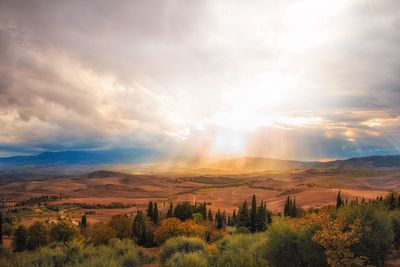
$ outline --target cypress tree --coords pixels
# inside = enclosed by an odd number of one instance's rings
[[[256,225],[256,231],[265,231],[266,229],[266,225],[269,223],[267,219],[268,212],[265,205],[264,207],[264,205],[263,201],[262,201],[260,206],[258,207]]]
[[[232,223],[232,221],[230,215],[228,215],[227,224],[229,226],[233,226]]]
[[[341,196],[341,192],[340,189],[337,196],[336,207],[338,209],[343,206],[343,202]]]
[[[253,195],[252,200],[252,204],[250,214],[250,231],[254,233],[256,230],[257,210],[256,197],[257,196]]]
[[[146,223],[146,218],[142,211],[138,211],[135,217],[132,228],[132,235],[134,240],[140,245],[145,245],[147,242]]]
[[[247,201],[244,201],[242,205],[239,207],[238,218],[238,225],[239,227],[243,226],[248,228],[250,227],[250,223],[249,210],[247,205]]]
[[[231,226],[237,226],[237,221],[236,210],[234,209],[232,217],[232,223],[233,225]]]
[[[285,217],[289,216],[290,210],[290,205],[291,201],[289,196],[288,195],[286,202],[285,201],[284,211],[284,215]]]
[[[296,203],[296,199],[295,196],[293,200],[292,211],[292,217],[296,218],[297,216],[297,210]]]
[[[157,206],[157,202],[155,202],[154,205],[153,218],[152,218],[154,223],[157,224],[158,224],[159,216],[158,208]]]
[[[285,204],[284,209],[284,216],[297,217],[297,213],[296,200],[294,197],[293,200],[289,197],[288,197]]]
[[[387,199],[387,206],[389,209],[390,210],[395,210],[397,205],[396,206],[397,202],[396,204],[397,201],[396,200],[395,193],[391,192],[393,193],[390,193]]]
[[[213,221],[213,217],[211,209],[209,209],[208,214],[208,220],[212,222]]]
[[[87,234],[87,219],[85,213],[81,218],[80,229],[81,227],[81,234],[85,236],[86,238]]]
[[[207,217],[207,210],[206,203],[205,201],[201,207],[200,212],[205,220]]]
[[[148,207],[147,212],[147,216],[152,219],[153,219],[154,214],[153,216],[154,209],[152,201],[150,201]]]
[[[174,216],[173,211],[173,204],[171,201],[169,208],[167,212],[167,218],[173,217]]]
[[[220,209],[218,209],[218,212],[216,214],[216,228],[218,229],[222,229],[223,227],[223,218],[221,214]]]

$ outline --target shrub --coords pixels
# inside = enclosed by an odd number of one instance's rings
[[[207,261],[205,257],[200,252],[182,253],[178,252],[173,255],[169,261],[170,266],[173,267],[188,267],[186,266],[195,267],[207,267]]]
[[[183,222],[176,218],[168,218],[161,221],[160,224],[154,233],[154,239],[156,243],[160,244],[164,243],[167,239],[178,236],[188,236],[195,237],[204,238],[206,231],[206,227],[203,225],[197,224],[192,220],[188,220]]]
[[[32,250],[39,248],[39,247],[47,245],[49,240],[48,235],[48,228],[44,223],[40,222],[35,222],[28,228],[27,233],[27,243],[26,245],[27,249]]]
[[[90,238],[90,242],[94,244],[95,245],[106,244],[112,239],[116,237],[116,234],[114,230],[110,227],[102,222],[100,222],[93,225],[93,226],[89,228],[90,232],[89,233]]]
[[[363,230],[359,242],[354,247],[355,256],[363,256],[368,258],[367,264],[370,264],[376,266],[384,266],[386,257],[390,252],[392,244],[393,236],[392,223],[389,217],[389,213],[381,208],[370,204],[365,204],[361,205],[356,205],[343,207],[340,211],[345,217],[348,223],[352,223],[357,219],[359,219]]]
[[[246,266],[250,267],[263,266],[267,266],[267,262],[263,254],[263,250],[266,241],[266,237],[264,233],[260,233],[252,235],[244,234],[239,234],[231,236],[227,236],[217,242],[215,251],[212,254],[209,260],[211,266],[220,267],[237,267]]]
[[[160,260],[163,265],[167,260],[168,260],[176,253],[180,252],[184,253],[193,252],[205,252],[206,250],[206,243],[202,240],[198,238],[188,237],[175,237],[167,240],[161,248],[160,253]]]
[[[72,225],[66,222],[59,222],[51,227],[50,232],[50,236],[51,240],[58,242],[68,242],[72,240],[75,235],[76,235],[77,231]]]
[[[16,230],[13,237],[12,244],[13,250],[17,252],[21,252],[21,251],[25,250],[26,246],[27,238],[27,229],[22,225],[20,225]]]
[[[116,236],[121,239],[126,238],[130,238],[132,235],[132,221],[125,215],[114,215],[111,219],[108,224],[116,233]]]
[[[391,218],[393,233],[393,246],[398,252],[400,249],[400,212],[393,212],[390,217]]]
[[[250,234],[251,232],[247,227],[241,226],[242,227],[238,227],[236,230],[236,233],[241,234]]]
[[[75,243],[70,243],[66,245],[60,243],[41,248],[33,253],[24,252],[16,255],[16,266],[20,267],[27,266],[47,267],[50,266],[59,267],[57,266],[74,267],[82,266],[89,267],[108,266],[117,267],[121,266],[132,267],[137,267],[141,266],[145,263],[150,263],[149,257],[130,240],[111,239],[108,245],[101,245],[94,247],[90,245],[82,247]]]
[[[192,219],[194,207],[193,206],[190,202],[184,201],[186,202],[178,203],[176,206],[174,212],[174,216],[179,219],[183,221],[190,219]]]
[[[275,220],[267,230],[266,258],[271,266],[327,266],[325,255],[322,246],[311,239],[316,229],[314,226],[307,229],[298,229],[296,230],[286,222],[281,220]]]

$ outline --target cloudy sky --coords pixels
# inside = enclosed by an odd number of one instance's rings
[[[377,154],[399,154],[400,148],[400,0],[378,0],[227,1],[38,1],[0,0],[0,155],[34,154],[46,150],[76,150],[144,147],[176,155],[213,156],[224,155],[246,155],[293,159],[328,159]]]

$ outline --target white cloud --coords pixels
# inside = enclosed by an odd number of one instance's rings
[[[4,150],[17,146],[25,146],[33,149],[95,147],[107,147],[122,144],[129,146],[143,146],[192,153],[197,150],[210,152],[245,153],[284,157],[312,157],[312,153],[322,157],[349,155],[360,148],[354,149],[354,142],[361,146],[366,154],[375,151],[386,153],[398,151],[398,123],[400,92],[400,55],[398,51],[400,17],[398,0],[387,0],[371,3],[363,1],[324,1],[305,0],[296,2],[256,1],[251,3],[216,1],[195,2],[169,1],[161,2],[145,1],[141,2],[119,1],[118,4],[100,1],[94,6],[88,2],[74,1],[59,2],[23,1],[1,1],[0,6],[0,119],[2,126],[0,140]],[[299,140],[308,145],[310,137],[326,149],[304,153],[293,142]],[[275,144],[263,140],[269,136],[279,143],[286,142],[283,149],[272,148]],[[350,137],[345,135],[346,130],[355,133]],[[339,149],[344,146],[350,148],[344,152]],[[263,149],[256,148],[258,141]]]

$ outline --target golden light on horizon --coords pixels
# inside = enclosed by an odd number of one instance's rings
[[[0,123],[4,126],[0,135],[2,143],[1,155],[17,155],[22,148],[22,153],[31,154],[38,151],[71,149],[146,148],[174,156],[187,155],[217,156],[222,155],[261,156],[302,159],[337,158],[363,154],[393,154],[399,151],[398,74],[397,22],[396,3],[384,0],[371,6],[368,1],[301,0],[297,1],[262,1],[249,3],[218,1],[189,3],[164,2],[156,7],[150,3],[126,2],[124,8],[104,3],[104,10],[115,10],[111,13],[96,14],[88,20],[87,13],[94,10],[80,3],[24,4],[2,2],[0,28],[3,62],[8,68],[0,69],[2,80],[0,87]],[[71,20],[71,15],[82,27],[64,22]],[[77,10],[72,15],[64,10]]]

